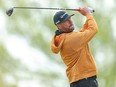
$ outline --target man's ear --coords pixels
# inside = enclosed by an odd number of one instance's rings
[[[57,29],[61,29],[61,24],[60,24],[55,25],[59,28]]]

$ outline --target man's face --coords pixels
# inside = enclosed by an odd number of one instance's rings
[[[74,26],[72,21],[70,17],[69,19],[64,22],[57,25],[57,26],[60,31],[68,33],[73,31],[74,30]]]

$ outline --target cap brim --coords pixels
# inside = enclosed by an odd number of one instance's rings
[[[65,20],[61,22],[64,22],[70,18],[71,17],[75,15],[76,14],[72,14],[68,16],[64,19]]]

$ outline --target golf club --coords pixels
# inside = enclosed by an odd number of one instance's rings
[[[35,7],[12,7],[10,8],[6,11],[6,14],[9,16],[13,15],[12,14],[14,9],[41,9],[54,10],[67,10],[74,11],[78,11],[78,9],[73,9],[61,8],[47,8]],[[96,11],[91,8],[89,6],[88,8],[92,14],[94,12]]]

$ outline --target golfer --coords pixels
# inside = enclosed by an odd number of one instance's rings
[[[95,35],[97,33],[98,29],[96,22],[93,17],[91,13],[88,8],[84,7],[85,8],[78,8],[77,11],[81,14],[86,17],[86,20],[84,24],[81,29],[77,32],[73,32],[75,28],[74,26],[71,17],[75,14],[70,15],[64,11],[62,11],[56,12],[56,13],[53,18],[54,22],[55,26],[56,24],[57,29],[53,38],[51,42],[51,50],[56,54],[60,52],[61,57],[67,68],[66,71],[66,73],[70,83],[70,87],[98,87],[98,83],[96,79],[97,77],[97,72],[96,65],[88,44]],[[78,21],[78,18],[77,19]]]

